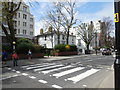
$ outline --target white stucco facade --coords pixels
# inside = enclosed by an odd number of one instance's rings
[[[16,16],[15,14],[13,21],[14,19],[14,27],[16,31],[16,32],[15,36],[18,37],[22,37],[32,39],[34,36],[34,16],[30,13],[29,6],[27,5],[23,2],[20,7],[21,8],[17,11]],[[4,32],[2,32],[2,36],[5,36]],[[4,26],[7,28],[7,27],[5,24]]]
[[[51,33],[53,34],[50,33],[48,34],[44,34],[36,36],[38,37],[38,41],[39,45],[41,45],[47,48],[52,48],[56,45],[58,44],[57,36],[56,33]],[[72,35],[70,35],[69,38],[69,45],[76,45],[76,36]],[[60,44],[66,44],[66,36],[64,34],[60,34]]]

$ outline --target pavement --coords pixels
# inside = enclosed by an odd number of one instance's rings
[[[45,56],[44,58],[34,59],[35,60],[31,59],[30,61],[32,62],[33,61],[37,61],[37,62],[42,60],[43,61],[47,62],[48,61],[53,61],[64,60],[72,58],[82,57],[86,57],[89,55],[74,55],[72,56],[51,56],[49,57]],[[113,73],[109,74],[109,76],[104,79],[101,83],[98,88],[114,88],[114,71],[113,67],[111,67],[112,69],[111,68],[112,72]],[[22,61],[22,66],[23,64],[23,63],[25,60],[19,60],[21,63]],[[8,61],[7,63],[12,63],[12,61]],[[29,64],[28,63],[24,63],[25,64]],[[94,55],[96,54],[91,54]],[[29,63],[30,64],[31,64],[33,63]],[[111,84],[111,82],[112,82],[112,83]]]

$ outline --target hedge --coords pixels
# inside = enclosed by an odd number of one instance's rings
[[[77,51],[77,46],[75,45],[68,45],[71,47],[68,49],[67,50],[66,45],[62,44],[57,44],[59,45],[55,45],[54,49],[58,51],[56,52],[61,52],[70,51],[74,51],[72,52]]]

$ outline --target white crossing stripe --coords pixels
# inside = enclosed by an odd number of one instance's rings
[[[37,64],[31,65],[23,66],[20,68],[25,68],[34,66],[47,64],[49,63],[42,63],[41,64]]]
[[[42,71],[42,73],[47,74],[54,71],[58,71],[59,70],[68,68],[73,67],[72,65],[68,65],[68,66],[56,68],[51,70]]]
[[[83,73],[73,77],[67,79],[65,80],[70,80],[74,82],[72,83],[75,83],[91,75],[99,71],[99,69],[93,69],[93,68]]]
[[[16,73],[20,73],[20,71],[16,71]]]
[[[26,68],[28,70],[36,68],[39,68],[52,65],[55,65],[55,63],[51,63],[53,64],[47,64],[45,65],[32,67]]]
[[[12,71],[17,71],[13,69]]]
[[[25,73],[22,73],[22,75],[27,76],[29,74]]]
[[[58,78],[71,73],[84,69],[86,67],[79,67],[75,68],[68,70],[58,73],[52,75],[55,76],[57,78]]]
[[[62,87],[57,85],[52,85],[53,88],[62,89]]]
[[[8,70],[11,70],[11,68],[8,68]]]
[[[34,79],[37,77],[31,76],[29,76],[29,78]]]
[[[60,66],[64,66],[61,64],[57,65],[56,65],[43,68],[35,69],[33,70],[35,71],[39,71],[51,68],[59,67]]]
[[[37,81],[45,84],[48,82],[44,80],[39,80]]]

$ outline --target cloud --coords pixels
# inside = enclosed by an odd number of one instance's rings
[[[86,12],[87,13],[82,13],[76,9],[77,12],[76,13],[75,17],[83,22],[95,21],[102,20],[104,16],[105,17],[111,17],[112,20],[114,18],[113,14],[114,15],[113,5],[114,7],[113,3],[108,3],[106,4],[102,6],[104,7],[100,8],[102,9],[93,13],[89,12],[88,13]],[[42,27],[43,29],[45,24],[44,20],[42,20],[45,16],[47,11],[53,8],[50,6],[53,6],[49,3],[44,3],[46,2],[42,3],[44,2],[40,3],[40,4],[33,13],[35,17],[35,35],[38,35],[39,33],[39,31]],[[84,2],[82,3],[78,3],[76,7],[80,9],[84,6],[84,10],[86,6],[85,4],[88,2]]]
[[[80,20],[84,22],[88,22],[92,20],[93,21],[101,20],[103,17],[111,17],[112,20],[114,18],[113,14],[114,16],[113,3],[107,3],[109,4],[105,4],[103,8],[102,10],[101,8],[101,10],[94,13],[83,13],[77,12],[76,18],[77,17],[79,17]]]

